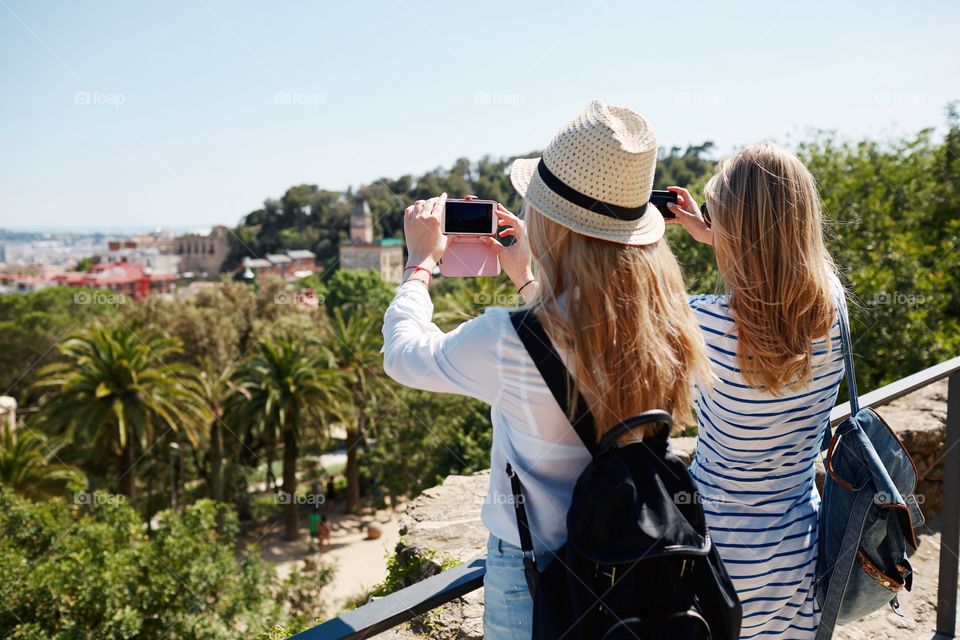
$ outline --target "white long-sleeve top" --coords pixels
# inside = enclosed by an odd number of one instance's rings
[[[548,388],[512,326],[506,308],[488,308],[483,315],[465,322],[447,334],[432,322],[433,304],[423,283],[409,281],[400,286],[384,317],[384,368],[388,376],[407,386],[428,391],[459,394],[476,398],[490,405],[493,430],[490,485],[481,510],[482,522],[492,534],[516,546],[520,544],[510,482],[505,470],[508,461],[522,480],[525,502],[536,550],[556,550],[566,541],[566,515],[575,482],[591,458]]]

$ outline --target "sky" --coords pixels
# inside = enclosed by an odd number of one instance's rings
[[[412,0],[373,2],[166,0],[162,2],[0,0],[0,229],[203,227],[218,223],[233,225],[265,200],[303,182],[334,190],[449,165],[459,157],[508,156],[542,148],[559,128],[595,98],[637,109],[653,123],[660,144],[668,147],[713,140],[721,152],[766,139],[789,144],[824,128],[849,138],[891,136],[944,125],[946,103],[960,98],[960,3],[950,0],[923,2],[614,2],[431,2]]]

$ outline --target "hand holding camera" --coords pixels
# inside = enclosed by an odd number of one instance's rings
[[[449,199],[445,201],[441,225],[442,233],[447,236],[447,249],[440,265],[441,274],[447,277],[468,276],[494,276],[500,274],[500,264],[498,256],[488,241],[497,234],[498,220],[496,214],[499,204],[491,200],[482,200],[469,196],[463,199]]]
[[[532,269],[532,256],[525,226],[525,222],[498,203],[494,213],[498,217],[500,230],[496,237],[490,236],[483,239],[497,255],[503,270],[510,278],[517,290],[534,280]],[[496,238],[513,237],[513,242],[506,246]]]
[[[470,195],[460,199],[451,199],[442,193],[441,197],[418,201],[405,210],[404,228],[409,257],[407,265],[431,271],[439,262],[441,273],[446,277],[469,276],[497,276],[502,268],[518,289],[532,280],[531,253],[522,220],[495,201],[479,199]],[[513,242],[504,244],[498,238],[513,237]]]
[[[669,187],[668,193],[672,197],[663,204],[670,213],[669,217],[665,214],[665,223],[670,224],[681,224],[695,240],[707,244],[713,244],[713,232],[711,227],[705,219],[703,213],[706,209],[699,206],[688,190],[680,187]],[[658,206],[662,211],[662,207]]]
[[[420,199],[404,211],[404,232],[408,255],[407,265],[419,267],[431,272],[444,254],[447,243],[447,238],[441,231],[441,219],[446,199],[446,192],[440,196],[425,201]]]

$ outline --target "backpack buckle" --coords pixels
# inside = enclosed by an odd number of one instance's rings
[[[603,571],[602,575],[610,578],[610,583],[611,589],[615,585],[616,575],[616,566],[612,566],[609,572]]]
[[[534,554],[530,551],[528,556],[528,552],[523,552],[523,560],[524,574],[527,585],[532,598],[536,597],[537,586],[539,573],[536,567],[536,562]]]

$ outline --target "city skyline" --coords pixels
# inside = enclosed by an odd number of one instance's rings
[[[0,228],[21,230],[196,228],[237,224],[242,216],[296,184],[311,183],[332,191],[452,165],[457,158],[505,157],[542,148],[556,129],[594,97],[640,109],[654,124],[664,147],[716,142],[719,154],[766,138],[791,145],[816,129],[839,130],[844,138],[883,137],[945,124],[945,106],[959,95],[960,51],[955,40],[960,8],[944,1],[927,7],[921,20],[910,7],[890,2],[874,3],[868,16],[858,7],[817,2],[789,6],[750,2],[731,7],[694,3],[681,14],[662,6],[604,2],[589,6],[496,3],[480,15],[468,7],[400,0],[351,7],[294,2],[275,7],[239,6],[215,0],[191,0],[139,8],[114,2],[56,7],[9,0],[0,5],[0,38],[6,51],[0,117]]]

